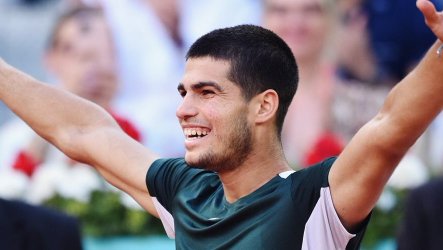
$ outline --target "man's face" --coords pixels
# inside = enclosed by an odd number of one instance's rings
[[[288,44],[296,58],[303,60],[317,54],[321,51],[327,35],[328,35],[329,21],[326,8],[323,0],[265,0],[265,4],[263,20],[263,25],[267,28],[273,31],[283,39]]]
[[[118,84],[118,79],[116,72],[115,54],[106,22],[102,16],[90,16],[84,19],[80,19],[72,18],[68,20],[61,26],[56,39],[56,44],[48,53],[48,61],[52,71],[57,79],[59,80],[62,87],[82,97],[92,101],[106,108],[108,108],[116,92]]]
[[[226,78],[230,68],[230,63],[223,60],[217,60],[207,57],[189,59],[186,64],[184,77],[179,85],[178,89],[183,98],[182,104],[177,108],[177,116],[184,132],[186,152],[185,159],[187,163],[193,166],[218,172],[232,170],[246,159],[252,148],[251,122],[248,116],[250,107],[242,95],[240,88]]]

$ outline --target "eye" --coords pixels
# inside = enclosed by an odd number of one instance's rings
[[[282,15],[280,16],[286,15],[289,11],[288,9],[283,6],[273,5],[271,5],[267,7],[267,12],[271,14],[278,15]]]
[[[216,93],[215,92],[211,90],[205,89],[201,91],[201,94],[204,96],[212,95]]]
[[[306,6],[302,9],[303,13],[310,15],[315,15],[322,14],[323,10],[322,6],[318,4],[311,4],[313,5]]]
[[[70,54],[73,50],[73,48],[72,44],[68,43],[59,43],[58,48],[60,52],[66,55],[66,54]]]
[[[181,97],[185,97],[187,92],[184,90],[180,90],[178,91]]]

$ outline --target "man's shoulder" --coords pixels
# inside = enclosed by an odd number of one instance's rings
[[[167,166],[189,166],[183,157],[178,157],[174,158],[161,158],[157,159],[153,162],[151,166],[160,166],[158,167]]]
[[[303,169],[295,172],[292,176],[294,177],[292,178],[303,178],[307,179],[308,182],[313,183],[317,181],[318,182],[322,183],[322,185],[329,185],[328,182],[328,176],[331,168],[337,157],[330,157],[320,162]]]
[[[158,185],[164,185],[164,183],[173,183],[173,185],[180,185],[196,181],[195,177],[196,178],[205,174],[206,173],[211,174],[215,174],[215,173],[191,166],[182,158],[161,158],[154,161],[149,168],[147,175],[147,179],[148,187],[153,184]]]
[[[161,158],[157,159],[153,162],[149,168],[148,172],[148,176],[152,174],[156,175],[160,172],[166,172],[170,174],[179,173],[187,170],[191,168],[182,157],[178,157],[180,158]]]

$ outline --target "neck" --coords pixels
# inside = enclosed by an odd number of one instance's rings
[[[274,177],[280,173],[291,169],[284,157],[281,147],[268,146],[266,150],[252,152],[246,161],[236,169],[224,172],[220,172],[219,175],[222,182],[226,199],[228,202],[232,203],[245,196],[253,192],[269,181]]]

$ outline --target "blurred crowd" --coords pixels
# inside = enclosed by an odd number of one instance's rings
[[[338,154],[362,125],[376,114],[389,90],[408,73],[436,39],[423,22],[422,14],[416,9],[414,0],[9,0],[0,2],[0,57],[40,80],[54,84],[100,105],[111,113],[126,133],[162,156],[177,157],[184,154],[183,135],[175,116],[175,109],[181,101],[176,89],[184,68],[184,55],[191,44],[200,36],[213,29],[247,23],[261,25],[272,30],[287,42],[298,62],[300,78],[299,88],[286,118],[282,136],[284,149],[288,160],[295,169],[304,168],[326,157]],[[21,192],[9,192],[9,198],[21,198],[33,203],[40,203],[46,196],[32,194],[41,191],[36,183],[47,183],[51,169],[65,169],[68,176],[90,176],[88,168],[67,158],[40,138],[0,103],[0,175],[11,176],[11,171],[22,176],[26,185]],[[443,117],[439,117],[400,164],[389,183],[398,187],[413,189],[443,171]],[[71,182],[58,173],[57,178],[67,185]],[[433,0],[440,10],[443,5],[443,0]]]

